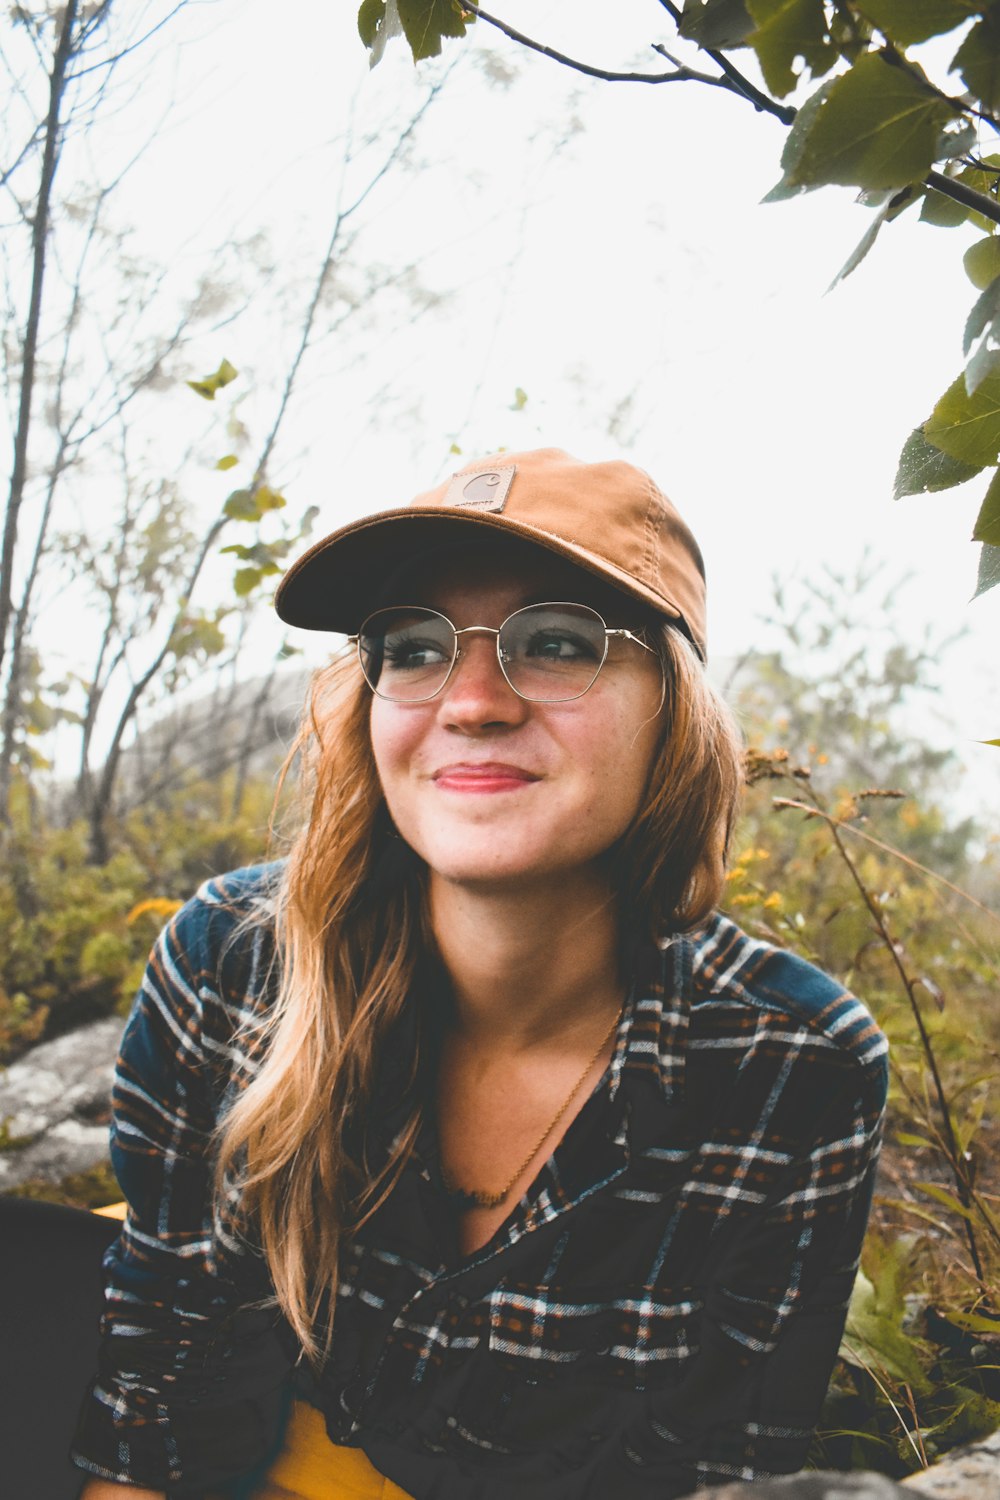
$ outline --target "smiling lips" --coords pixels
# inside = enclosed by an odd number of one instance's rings
[[[540,780],[540,776],[516,765],[497,762],[478,762],[474,763],[457,763],[445,766],[433,773],[432,780],[436,786],[449,791],[484,794],[516,790]]]

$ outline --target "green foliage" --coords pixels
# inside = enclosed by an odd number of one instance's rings
[[[822,0],[747,0],[747,8],[757,27],[747,38],[756,52],[768,88],[779,98],[786,97],[797,85],[799,79],[794,65],[801,56],[813,77],[822,76],[837,61],[838,51],[829,38]]]
[[[983,502],[974,527],[973,538],[996,547],[1000,547],[1000,476],[994,476]]]
[[[976,0],[861,0],[855,8],[874,24],[887,38],[904,47],[950,31],[981,9]]]
[[[470,17],[456,0],[396,0],[395,8],[403,34],[410,48],[415,62],[439,55],[443,38],[464,37]],[[379,60],[385,39],[385,30],[388,24],[386,0],[364,0],[358,12],[358,27],[361,40],[373,52],[373,61]]]
[[[716,49],[735,47],[743,43],[754,29],[754,22],[745,0],[684,0],[680,34],[701,46]]]
[[[86,827],[82,822],[63,827],[47,819],[43,824],[20,786],[15,791],[13,825],[6,838],[0,878],[0,1063],[10,1060],[30,1044],[129,1005],[152,941],[167,915],[210,874],[263,858],[268,843],[267,829],[273,790],[270,778],[248,783],[237,811],[233,812],[233,777],[225,775],[210,783],[193,781],[124,817],[112,827],[113,852],[104,864],[94,865]]]
[[[683,0],[678,27],[681,40],[710,54],[701,66],[716,68],[714,79],[791,125],[781,158],[782,178],[764,201],[776,201],[833,184],[855,186],[875,212],[871,225],[833,283],[857,270],[886,224],[917,202],[922,222],[944,228],[978,227],[984,236],[964,251],[965,267],[975,286],[986,293],[1000,278],[999,155],[982,155],[979,142],[988,128],[1000,129],[1000,9],[995,0]],[[964,392],[953,382],[922,429],[923,445],[960,462],[933,464],[909,438],[901,456],[896,496],[943,490],[966,479],[978,468],[998,466],[1000,427],[989,390],[1000,375],[1000,290],[985,303],[977,303],[966,329]],[[440,51],[441,38],[464,32],[458,0],[399,0],[398,14],[415,59]],[[358,15],[361,37],[377,61],[392,31],[390,9],[383,0],[364,0]],[[986,541],[980,556],[976,596],[1000,583],[1000,558]],[[940,49],[919,57],[913,49],[961,29],[963,33],[941,78]],[[740,51],[754,53],[767,93],[745,75]],[[808,82],[826,78],[796,109],[779,103]],[[965,89],[961,94],[949,75],[957,73]]]
[[[773,626],[780,630],[778,650],[745,665],[735,703],[757,748],[749,755],[747,806],[724,903],[745,928],[807,955],[863,998],[890,1039],[891,1076],[886,1148],[873,1219],[843,1341],[811,1459],[820,1468],[870,1467],[897,1476],[915,1472],[959,1443],[977,1440],[1000,1425],[1000,1330],[982,1296],[1000,1287],[1000,1150],[993,1110],[1000,1070],[1000,1023],[994,1003],[1000,924],[991,910],[1000,891],[1000,839],[951,818],[935,801],[947,784],[950,756],[914,744],[904,725],[915,701],[933,688],[933,669],[941,663],[942,644],[895,636],[891,601],[899,586],[871,566],[863,574],[777,591]],[[866,651],[856,652],[849,625],[852,612],[885,625]],[[944,1110],[932,1081],[930,1058],[940,1079]],[[978,902],[955,888],[971,884]]]
[[[802,136],[792,163],[786,168],[784,186],[792,188],[813,188],[832,183],[856,185],[866,189],[896,188],[921,181],[936,159],[943,127],[957,116],[957,108],[932,90],[919,70],[905,70],[891,64],[878,54],[868,53],[825,88]]]
[[[975,287],[981,289],[988,288],[1000,274],[1000,240],[995,236],[989,235],[970,246],[963,255],[963,262],[966,272]]]
[[[811,1459],[817,1466],[827,1468],[871,1467],[898,1477],[919,1471],[957,1446],[983,1439],[1000,1426],[996,1373],[1000,1325],[994,1320],[950,1311],[946,1317],[929,1301],[925,1275],[932,1262],[931,1241],[908,1233],[888,1237],[876,1232],[867,1238],[863,1268],[856,1282],[841,1348],[841,1362],[833,1374]],[[963,1328],[973,1324],[977,1336],[962,1335]]]
[[[969,92],[982,101],[987,110],[995,113],[1000,107],[1000,16],[995,10],[986,13],[971,29],[955,56],[952,66],[958,70]]]
[[[908,495],[939,491],[953,486],[975,476],[980,470],[979,466],[961,462],[927,441],[922,428],[916,428],[907,441],[901,453],[894,488],[894,497],[898,499]]]
[[[986,544],[981,550],[976,590],[973,597],[978,597],[1000,583],[1000,546]]]

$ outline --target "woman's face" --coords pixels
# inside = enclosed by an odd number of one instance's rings
[[[626,831],[640,807],[659,733],[662,680],[659,658],[628,639],[611,637],[607,660],[592,687],[581,698],[552,704],[520,699],[500,673],[494,636],[474,634],[461,637],[461,654],[442,692],[428,702],[394,703],[372,695],[371,740],[379,777],[395,827],[439,879],[462,884],[505,887],[596,868],[601,855]],[[570,601],[593,606],[613,628],[635,622],[625,597],[559,558],[502,545],[464,549],[408,575],[383,603],[418,604],[442,612],[460,629],[474,624],[497,628],[513,611],[535,602]]]

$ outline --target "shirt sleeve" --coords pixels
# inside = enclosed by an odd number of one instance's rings
[[[805,1027],[762,1027],[761,1047],[733,1092],[730,1119],[741,1118],[742,1146],[733,1150],[737,1132],[723,1128],[703,1147],[701,1167],[706,1181],[725,1163],[728,1180],[738,1186],[711,1258],[700,1353],[678,1388],[660,1393],[624,1441],[626,1468],[649,1483],[659,1467],[687,1470],[691,1488],[798,1471],[805,1461],[839,1346],[869,1212],[881,1138],[886,1090],[886,1044],[865,1010],[850,996],[839,1001],[843,1027],[857,1029],[858,1045],[845,1047]]]
[[[241,968],[233,933],[234,917],[223,886],[211,883],[180,911],[156,944],[124,1035],[115,1076],[111,1155],[129,1210],[121,1235],[105,1256],[106,1287],[98,1374],[82,1411],[72,1457],[83,1470],[114,1481],[168,1491],[171,1496],[195,1496],[267,1462],[280,1425],[288,1365],[277,1338],[275,1313],[259,1305],[247,1307],[247,1286],[237,1287],[231,1274],[240,1254],[220,1258],[212,1208],[214,1130],[233,1064],[234,1010],[220,992],[220,968]]]

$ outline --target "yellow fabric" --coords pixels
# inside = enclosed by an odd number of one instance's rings
[[[336,1446],[329,1439],[322,1415],[307,1403],[297,1402],[293,1407],[285,1435],[284,1445],[262,1484],[254,1492],[254,1500],[410,1500],[405,1492],[378,1472],[360,1449]]]
[[[124,1220],[127,1212],[127,1206],[125,1202],[119,1202],[106,1206],[97,1208],[93,1210],[96,1214],[120,1220]]]

